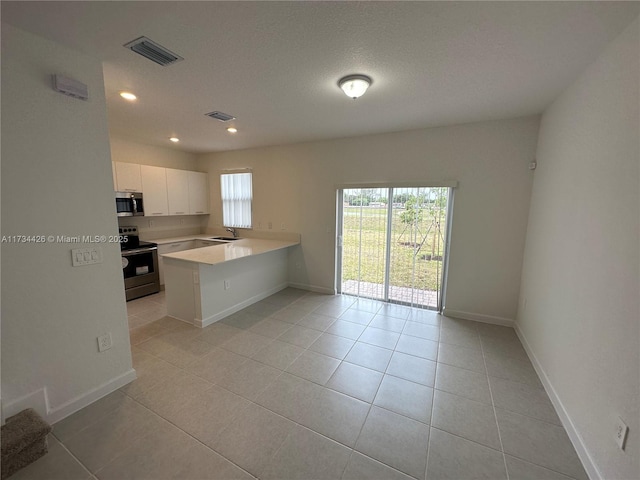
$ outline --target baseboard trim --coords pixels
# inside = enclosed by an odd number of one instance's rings
[[[66,402],[60,406],[55,408],[50,408],[46,386],[8,403],[3,406],[3,416],[7,418],[18,413],[23,410],[28,408],[32,408],[45,420],[52,425],[107,395],[136,379],[136,373],[134,369],[130,370]]]
[[[30,408],[34,409],[42,418],[46,419],[50,410],[46,386],[12,401],[3,404],[2,413],[2,422],[25,409]]]
[[[515,321],[511,319],[475,313],[453,310],[445,308],[443,312],[443,315],[456,318],[491,324],[506,326],[510,327],[514,327]]]
[[[222,311],[214,315],[201,320],[199,319],[194,319],[193,325],[203,328],[206,327],[223,319],[230,315],[239,311],[284,289],[288,287],[289,283],[282,283],[268,290],[262,292],[256,295]]]
[[[542,366],[536,356],[522,331],[517,323],[514,325],[517,336],[520,340],[550,399],[568,435],[587,474],[591,480],[604,480],[602,476],[587,448],[582,437],[578,431],[575,425]]]
[[[290,287],[308,291],[330,295],[335,295],[336,293],[335,289],[328,288],[314,285],[298,283],[289,282],[288,286]]]
[[[46,418],[49,423],[53,424],[65,418],[129,383],[137,378],[135,370],[132,368],[126,372],[91,390],[74,398],[58,407],[49,411]]]

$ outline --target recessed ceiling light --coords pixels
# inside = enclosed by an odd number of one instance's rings
[[[176,137],[171,137],[168,139],[172,142],[176,143],[180,141],[180,139]]]
[[[132,94],[134,93],[126,92],[120,92],[120,96],[125,99],[131,101],[133,101],[137,99],[136,95]]]
[[[372,82],[372,79],[365,75],[357,74],[343,77],[338,82],[339,87],[343,90],[346,95],[354,99],[358,98],[364,94]]]
[[[238,130],[234,127],[228,127],[227,130],[228,132],[234,134],[235,132],[236,134]]]

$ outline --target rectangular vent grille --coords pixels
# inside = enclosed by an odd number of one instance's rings
[[[148,38],[143,36],[136,39],[123,46],[162,66],[167,66],[180,61],[184,59],[183,58],[154,42]]]
[[[216,111],[215,111],[205,114],[205,115],[223,122],[227,122],[236,118],[236,117],[233,116],[222,112]]]

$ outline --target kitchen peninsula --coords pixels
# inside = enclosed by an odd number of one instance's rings
[[[292,233],[285,239],[269,239],[243,238],[211,246],[199,248],[163,255],[167,311],[169,316],[191,323],[196,326],[204,327],[224,318],[288,286],[288,249],[300,244],[300,236]]]

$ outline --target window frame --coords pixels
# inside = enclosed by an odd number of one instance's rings
[[[253,177],[251,169],[241,169],[239,170],[225,170],[220,173],[221,203],[222,201],[222,223],[224,227],[251,229],[253,228]],[[229,190],[229,186],[233,184],[228,180],[233,176],[238,176],[238,183],[235,192]],[[247,186],[242,184],[242,178],[248,179],[248,191],[243,191]]]

